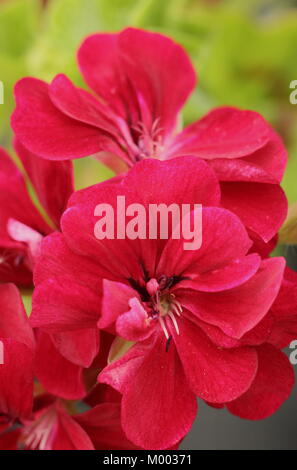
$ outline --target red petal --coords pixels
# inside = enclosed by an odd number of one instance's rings
[[[253,329],[249,331],[239,340],[231,337],[227,335],[219,328],[213,325],[207,323],[200,320],[189,312],[188,311],[184,311],[185,316],[194,323],[201,328],[204,332],[215,345],[224,348],[234,348],[244,346],[251,346],[263,344],[265,341],[266,343],[270,334],[273,321],[272,315],[268,313]]]
[[[248,236],[245,228],[239,218],[230,212],[220,208],[211,208],[207,207],[202,209],[202,225],[198,227],[201,232],[201,248],[194,250],[184,250],[184,238],[176,239],[171,238],[166,245],[161,257],[158,267],[158,272],[161,276],[164,272],[174,273],[178,275],[193,278],[207,290],[208,279],[210,281],[209,288],[212,289],[212,283],[215,289],[216,281],[223,286],[225,278],[226,284],[234,282],[237,283],[236,272],[236,266],[227,266],[232,262],[238,263],[238,283],[243,282],[244,276],[251,276],[257,269],[259,262],[256,257],[248,260],[243,259],[250,247],[252,243]],[[183,223],[190,218],[191,214],[183,218]],[[173,258],[172,253],[175,254]],[[230,277],[228,274],[230,270]]]
[[[292,390],[294,383],[294,371],[286,355],[274,347],[266,344],[261,346],[257,349],[259,362],[257,375],[249,390],[235,401],[227,405],[230,412],[242,418],[253,420],[263,419],[269,416],[275,412],[289,396]]]
[[[119,403],[105,403],[96,406],[90,410],[84,413],[75,416],[75,419],[86,432],[91,439],[94,445],[96,450],[133,450],[140,449],[127,439],[122,429],[120,419],[120,414],[121,408]]]
[[[151,348],[151,340],[148,341],[137,343],[133,346],[119,359],[107,365],[99,375],[97,380],[101,383],[106,383],[122,394],[129,388],[134,379],[135,375],[142,364],[144,356],[150,352]]]
[[[251,154],[265,145],[268,141],[271,134],[271,129],[261,116],[257,113],[252,111],[243,111],[235,108],[227,107],[221,107],[213,110],[200,120],[186,128],[176,138],[170,150],[171,156],[176,155],[195,154],[200,157],[205,159],[226,158],[231,159],[245,156]]]
[[[58,351],[54,345],[50,335],[39,331],[35,367],[36,374],[38,379],[46,390],[50,393],[66,399],[73,400],[80,399],[86,395],[86,390],[83,381],[83,371],[82,367],[76,365],[64,358]]]
[[[95,262],[102,273],[102,277],[106,278],[119,280],[132,278],[137,279],[143,274],[137,257],[137,253],[134,247],[138,240],[134,242],[128,239],[116,239],[118,238],[98,240],[95,236],[94,231],[98,218],[94,216],[95,209],[100,202],[104,201],[104,204],[109,204],[114,210],[115,217],[117,215],[117,211],[116,207],[118,195],[125,195],[126,191],[121,185],[102,183],[82,191],[84,195],[79,204],[72,204],[72,197],[70,200],[70,207],[64,214],[62,218],[62,228],[65,239],[71,250]],[[113,217],[109,220],[113,223]],[[78,196],[74,195],[74,199]]]
[[[100,141],[100,151],[112,152],[125,159],[126,155],[121,146],[125,146],[125,143],[118,128],[117,119],[119,118],[114,114],[110,108],[94,97],[89,93],[82,89],[76,88],[66,76],[59,74],[49,86],[49,96],[55,106],[65,115],[75,120],[98,128],[98,143]]]
[[[0,450],[18,450],[18,448],[17,444],[21,433],[21,429],[19,428],[12,431],[9,431],[2,434],[0,434]]]
[[[279,137],[272,130],[270,138],[267,144],[252,154],[245,157],[233,159],[221,158],[209,161],[212,167],[215,171],[220,181],[242,181],[264,183],[276,183],[281,181],[287,162],[287,152]]]
[[[283,348],[289,345],[291,341],[295,340],[297,337],[297,314],[296,310],[297,300],[297,273],[286,267],[284,278],[280,291],[271,308],[271,315],[274,321],[268,342],[279,348]]]
[[[248,331],[249,331],[261,321],[270,308],[278,293],[283,276],[284,262],[283,258],[271,258],[271,259],[263,261],[259,270],[252,278],[243,284],[232,289],[221,292],[210,293],[194,291],[195,290],[184,291],[180,289],[175,290],[180,303],[194,314],[201,320],[215,326],[221,328],[224,333],[232,337],[239,339]]]
[[[197,409],[195,396],[188,387],[180,361],[173,346],[166,351],[166,340],[163,335],[159,335],[141,364],[129,386],[126,387],[122,401],[122,422],[123,428],[128,438],[137,445],[149,449],[164,449],[172,446],[182,439],[189,431],[196,415]]]
[[[225,266],[199,275],[193,280],[186,280],[179,283],[178,287],[192,289],[207,292],[216,292],[231,289],[245,282],[253,276],[257,271],[260,265],[260,260],[259,256],[254,254],[255,255],[249,255],[231,262]]]
[[[78,52],[78,60],[81,71],[87,83],[98,95],[106,100],[118,114],[123,114],[124,110],[123,102],[129,95],[129,91],[127,85],[125,73],[117,73],[121,68],[120,60],[118,52],[118,34],[96,34],[87,37],[81,46]],[[98,73],[98,66],[100,63],[100,73]],[[129,99],[126,104],[130,107]]]
[[[50,450],[94,450],[94,447],[88,435],[76,421],[63,410],[59,409],[57,413],[57,422],[55,428],[53,439],[50,445]]]
[[[0,412],[11,417],[12,419],[21,418],[27,418],[31,415],[33,395],[33,352],[31,348],[10,338],[7,339],[1,338],[4,352],[4,364],[0,364]]]
[[[185,371],[186,376],[192,389],[198,396],[207,401],[217,403],[224,403],[233,400],[244,393],[250,386],[255,376],[257,369],[257,354],[253,349],[246,347],[231,349],[224,349],[216,347],[198,327],[188,320],[184,318],[179,323],[180,333],[178,337],[174,332],[174,340]]]
[[[69,117],[78,121],[101,129],[101,130],[117,137],[119,136],[117,129],[114,124],[113,121],[114,116],[107,106],[104,105],[89,93],[82,89],[75,87],[69,79],[64,75],[57,75],[49,86],[49,96],[53,103],[61,112]]]
[[[15,149],[22,162],[25,169],[32,183],[40,202],[49,216],[58,228],[59,227],[60,217],[66,208],[68,200],[74,189],[72,162],[52,162],[41,158],[33,154],[24,147],[21,143],[16,140],[15,145]]]
[[[222,158],[223,159],[219,158],[209,161],[209,163],[215,172],[220,181],[230,182],[234,181],[245,182],[270,183],[276,183],[275,178],[268,173],[262,168],[248,161],[244,158],[236,158],[232,159]],[[260,148],[259,152],[263,150]]]
[[[287,200],[284,192],[277,184],[270,184],[234,182],[221,182],[222,200],[222,206],[230,210],[239,216],[245,225],[250,229],[257,233],[263,240],[267,242],[274,236],[281,226],[285,219],[287,212]]]
[[[52,339],[55,346],[64,357],[75,364],[86,368],[90,367],[99,350],[99,333],[97,328],[89,329],[85,329],[69,331],[53,334]]]
[[[9,218],[14,219],[42,234],[50,233],[51,229],[37,210],[32,201],[27,190],[23,176],[11,159],[9,155],[0,148],[0,233],[1,237],[11,240],[7,232],[7,222]]]
[[[34,349],[35,343],[33,333],[28,321],[26,313],[23,304],[21,296],[15,285],[11,284],[2,284],[0,287],[0,309],[1,313],[0,320],[0,337],[5,338],[11,338],[20,343],[26,344],[29,348]]]
[[[33,366],[35,343],[32,331],[29,325],[19,291],[13,284],[0,285],[0,309],[1,313],[0,322],[0,347],[1,351],[0,378],[0,413],[6,415],[11,418],[28,418],[31,413],[33,396]]]
[[[73,281],[76,282],[79,278],[79,282],[87,287],[92,286],[94,290],[101,292],[101,287],[102,281],[100,278],[100,271],[97,265],[90,258],[86,258],[78,255],[69,249],[61,233],[56,232],[44,238],[41,244],[41,252],[37,263],[34,270],[34,280],[35,286],[50,279],[55,280],[64,276],[73,276]]]
[[[155,321],[150,319],[146,311],[139,300],[139,299],[135,297],[129,300],[128,308],[130,305],[130,310],[127,311],[119,316],[116,322],[116,330],[119,336],[128,340],[129,341],[141,341],[149,337],[154,329],[156,325]]]
[[[195,74],[190,62],[182,48],[170,39],[162,35],[136,29],[128,28],[118,34],[100,34],[89,36],[81,46],[78,56],[80,67],[88,84],[120,114],[131,119],[137,124],[137,119],[151,125],[155,120],[159,119],[161,127],[166,129],[171,127],[175,122],[176,116],[195,84]],[[101,72],[97,73],[99,63]],[[129,116],[125,116],[127,108]],[[117,70],[123,71],[120,75]]]
[[[88,125],[70,118],[58,110],[49,98],[49,87],[45,82],[31,78],[25,78],[18,82],[15,88],[15,93],[17,106],[12,118],[12,126],[18,139],[26,147],[33,153],[52,160],[63,160],[83,157],[97,152],[101,150],[100,141],[100,136],[97,129],[93,126]]]
[[[116,321],[117,318],[122,314],[126,312],[129,306],[129,300],[134,297],[138,295],[136,291],[129,286],[118,282],[115,282],[104,279],[103,284],[102,310],[100,319],[98,323],[98,328],[105,328],[109,326]]]
[[[277,182],[281,182],[286,166],[288,157],[287,152],[281,139],[271,128],[271,134],[269,142],[265,146],[249,156],[243,159],[248,162],[256,165],[264,169],[268,173],[272,175]]]
[[[185,156],[181,158],[175,158],[168,161],[160,161],[152,159],[147,159],[140,162],[130,170],[125,178],[125,185],[132,190],[135,198],[133,202],[138,202],[143,204],[147,207],[148,203],[163,203],[169,205],[172,203],[183,204],[201,204],[204,206],[215,206],[219,204],[220,198],[220,191],[217,179],[208,164],[197,158],[192,156]]]
[[[101,303],[101,293],[93,289],[92,286],[88,287],[74,282],[72,277],[68,277],[64,276],[56,279],[49,279],[36,287],[33,296],[33,309],[30,318],[30,322],[33,327],[41,327],[51,333],[55,333],[72,330],[95,328],[100,315]]]
[[[167,131],[172,129],[176,122],[177,115],[195,86],[196,78],[194,69],[190,61],[182,47],[175,43],[169,38],[159,34],[139,30],[132,28],[127,28],[119,35],[119,48],[124,69],[137,94],[138,100],[144,101],[145,105],[148,109],[153,120],[160,119],[160,127]],[[143,121],[145,111],[142,109]]]

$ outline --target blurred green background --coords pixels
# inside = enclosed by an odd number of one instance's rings
[[[297,79],[297,1],[273,0],[100,0],[0,0],[0,78],[5,88],[5,104],[0,106],[0,144],[10,147],[11,133],[9,125],[9,117],[14,105],[13,98],[13,87],[16,80],[27,75],[49,80],[58,73],[65,73],[78,84],[83,85],[76,65],[75,54],[78,46],[83,38],[90,33],[101,31],[115,31],[129,25],[159,31],[172,37],[186,48],[194,63],[199,77],[199,85],[184,110],[184,123],[193,121],[215,106],[226,104],[255,110],[263,114],[283,136],[290,155],[289,164],[283,185],[291,203],[297,199],[297,106],[290,103],[290,82]],[[75,162],[78,188],[109,177],[109,172],[90,158]]]

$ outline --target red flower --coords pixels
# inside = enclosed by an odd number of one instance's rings
[[[251,231],[267,242],[274,236],[284,220],[287,206],[284,194],[279,185],[286,164],[287,154],[279,137],[258,113],[227,107],[215,109],[203,118],[176,135],[178,114],[195,85],[195,73],[187,56],[181,47],[168,38],[159,34],[128,28],[118,34],[98,34],[88,37],[79,49],[78,60],[81,71],[87,83],[98,97],[74,86],[66,76],[58,75],[49,85],[33,78],[25,78],[18,83],[15,90],[17,107],[12,119],[12,124],[17,136],[25,146],[42,157],[54,160],[78,158],[100,152],[100,157],[116,171],[124,171],[138,161],[147,157],[155,157],[162,160],[182,155],[194,155],[206,160],[214,169],[221,183],[222,205],[236,213]]]
[[[112,386],[122,394],[122,426],[128,438],[138,446],[151,449],[167,448],[180,441],[189,430],[196,415],[196,396],[215,404],[234,403],[233,410],[241,396],[247,410],[256,395],[260,403],[267,401],[267,391],[264,386],[271,378],[266,414],[274,412],[288,396],[293,384],[293,372],[289,362],[277,348],[263,344],[267,339],[266,316],[278,293],[283,276],[284,259],[273,258],[262,261],[258,254],[248,254],[252,243],[240,219],[228,210],[217,207],[220,202],[220,188],[214,172],[203,160],[192,157],[183,157],[165,162],[146,160],[135,165],[119,184],[100,184],[74,194],[62,219],[62,234],[52,234],[44,240],[35,274],[36,287],[31,318],[32,325],[52,334],[77,328],[90,328],[98,321],[98,327],[118,335],[111,348],[108,365],[99,376],[99,380]],[[138,203],[147,209],[149,204],[202,204],[202,245],[199,250],[183,251],[183,239],[175,239],[172,231],[169,240],[135,239],[97,240],[94,235],[94,210],[97,204],[103,201],[115,208],[118,195],[126,197],[127,204]],[[271,352],[273,359],[282,366],[280,388],[271,376],[277,368],[269,366],[267,350]],[[101,309],[101,292],[98,288],[99,278],[103,278],[103,296]]]
[[[12,284],[1,284],[0,289],[0,308],[1,312],[0,323],[1,358],[0,367],[0,449],[80,450],[91,449],[133,449],[138,448],[126,438],[120,424],[120,399],[113,394],[93,393],[92,409],[82,413],[76,413],[77,402],[62,399],[57,397],[67,395],[66,386],[69,399],[76,398],[74,391],[74,384],[77,380],[76,392],[79,398],[85,397],[87,403],[92,401],[90,396],[88,400],[86,389],[80,389],[81,385],[74,364],[70,364],[54,347],[49,348],[50,336],[39,332],[38,337],[39,341],[36,346],[33,332],[26,315],[18,289]],[[41,386],[34,379],[35,373],[42,383],[55,375],[57,396],[40,393]],[[63,347],[67,349],[72,339],[72,331],[63,337]],[[74,361],[80,353],[75,353]],[[87,335],[82,337],[88,342]],[[51,382],[49,388],[54,388]]]
[[[39,244],[43,236],[47,235],[59,227],[60,217],[65,209],[69,197],[73,191],[72,166],[71,162],[50,162],[37,157],[24,148],[19,142],[15,142],[15,149],[26,173],[33,187],[41,205],[50,220],[48,224],[41,213],[34,205],[27,189],[25,178],[8,154],[0,147],[0,282],[13,282],[21,286],[32,286],[32,270],[39,248]]]
[[[137,449],[137,447],[126,438],[121,428],[120,421],[120,403],[107,402],[98,404],[88,411],[81,413],[73,413],[78,403],[72,402],[67,402],[47,394],[43,394],[35,398],[34,407],[34,412],[30,419],[24,420],[21,427],[10,429],[4,433],[0,434],[0,449],[9,450],[25,449],[34,450],[105,450]]]

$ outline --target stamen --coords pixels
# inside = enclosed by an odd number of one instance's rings
[[[159,321],[165,336],[167,340],[169,339],[169,335],[165,325],[165,323],[162,317],[160,315],[159,317]]]
[[[173,302],[171,305],[171,307],[174,312],[175,314],[176,312],[176,315],[180,317],[181,316],[181,312],[179,307],[176,302]]]
[[[119,117],[117,117],[116,121],[129,148],[136,154],[138,153],[138,148],[136,144],[135,144],[133,140],[129,129],[126,123],[123,118]]]
[[[183,310],[181,303],[176,300],[175,299],[173,303],[178,307],[180,314],[184,311]]]
[[[26,447],[34,450],[38,448],[40,450],[44,450],[46,446],[50,433],[51,433],[53,424],[55,419],[55,415],[53,411],[54,410],[50,410],[47,412],[34,422],[30,425],[28,427],[25,432],[24,441]]]
[[[46,445],[49,437],[50,432],[50,428],[48,431],[49,432],[44,432],[41,438],[41,440],[39,444],[39,449],[41,450],[45,450]]]
[[[163,130],[159,125],[160,120],[159,118],[155,120],[150,129],[142,122],[140,122],[136,125],[132,126],[133,130],[139,133],[137,144],[140,159],[150,157],[155,157],[160,156],[163,150],[162,138],[162,134]]]
[[[178,335],[180,334],[178,325],[173,312],[171,311],[169,311],[168,314],[172,321],[176,331]]]

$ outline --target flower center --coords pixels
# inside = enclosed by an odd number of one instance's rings
[[[169,278],[166,276],[161,276],[158,281],[153,278],[146,284],[147,291],[150,296],[149,302],[146,302],[148,308],[148,312],[151,317],[158,320],[167,340],[169,340],[170,336],[168,332],[168,328],[169,326],[167,322],[170,321],[173,325],[177,334],[179,334],[179,329],[177,319],[176,317],[180,317],[182,312],[182,307],[176,298],[174,293],[170,292],[170,289],[175,282],[175,278]]]
[[[153,124],[151,130],[148,130],[144,124],[140,123],[136,129],[139,133],[138,142],[139,153],[138,158],[140,159],[152,157],[152,158],[157,157],[162,153],[163,147],[161,131],[162,130],[159,126],[159,118]]]
[[[32,450],[38,449],[39,450],[45,450],[56,420],[56,416],[55,409],[51,407],[32,423],[25,426],[23,433],[23,441],[26,447]]]
[[[166,294],[162,296],[161,297],[159,303],[159,310],[160,316],[164,317],[165,316],[171,311],[172,301],[172,295],[170,294]]]

